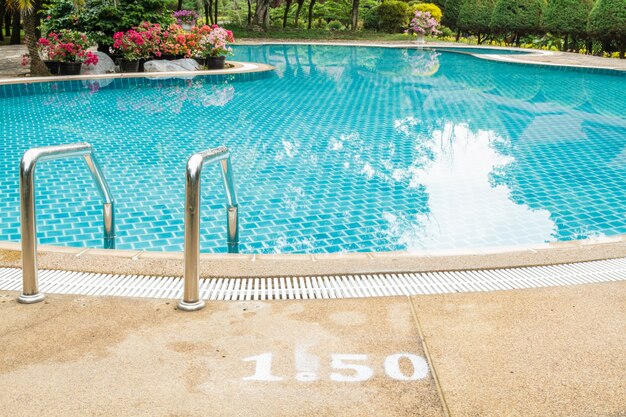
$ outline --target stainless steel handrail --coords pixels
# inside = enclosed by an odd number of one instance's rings
[[[20,208],[23,278],[23,285],[22,294],[17,298],[20,303],[30,304],[42,301],[46,297],[39,291],[38,284],[36,223],[35,206],[35,170],[37,162],[42,161],[73,157],[83,157],[96,184],[103,201],[104,229],[104,247],[110,249],[115,248],[115,230],[114,201],[109,188],[95,156],[91,145],[87,143],[74,144],[33,148],[24,153],[20,163]]]
[[[237,253],[239,237],[238,228],[238,205],[233,176],[229,150],[225,146],[193,154],[189,159],[186,166],[185,209],[184,231],[185,235],[184,252],[184,292],[183,297],[178,304],[178,308],[185,311],[195,311],[203,308],[205,304],[199,295],[199,289],[200,267],[199,263],[200,247],[200,221],[201,217],[200,208],[201,201],[200,184],[202,169],[205,163],[220,162],[222,179],[224,184],[227,203],[227,244],[229,253]]]

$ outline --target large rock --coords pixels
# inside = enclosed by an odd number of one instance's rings
[[[98,63],[95,65],[87,65],[85,64],[81,65],[80,75],[99,75],[103,74],[114,73],[116,67],[114,61],[106,54],[102,52],[96,51],[92,53],[98,56]],[[84,80],[83,83],[90,91],[97,91],[101,88],[107,86],[114,81],[112,78],[103,78],[105,79]]]
[[[115,64],[113,60],[106,54],[102,52],[96,51],[92,53],[98,56],[98,63],[95,65],[88,65],[82,64],[80,74],[83,75],[97,75],[111,73],[115,73]]]
[[[201,69],[201,65],[194,59],[190,59],[188,58],[186,59],[179,59],[171,61],[173,63],[180,66],[181,67],[185,70],[190,71],[196,71]]]
[[[144,72],[163,72],[186,71],[196,71],[201,69],[200,64],[196,60],[192,59],[178,59],[170,61],[166,60],[155,60],[147,61],[144,65]]]

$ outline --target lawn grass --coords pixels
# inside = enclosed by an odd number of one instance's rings
[[[311,30],[300,28],[271,28],[266,31],[261,32],[257,32],[245,27],[231,27],[227,27],[232,30],[236,39],[240,40],[251,39],[266,39],[289,40],[354,40],[385,41],[409,41],[412,39],[406,35],[400,33],[394,34],[389,34],[372,31],[351,31],[347,30],[337,31],[332,31],[325,29],[311,29]]]

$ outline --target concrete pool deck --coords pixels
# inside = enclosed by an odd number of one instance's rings
[[[626,281],[607,283],[493,292],[359,299],[208,302],[204,310],[190,314],[176,311],[176,300],[78,296],[48,294],[45,302],[28,306],[16,303],[17,292],[0,291],[0,415],[81,416],[88,415],[165,416],[246,415],[271,416],[374,415],[385,416],[626,416]],[[626,255],[626,236],[604,240],[572,242],[518,250],[486,250],[462,257],[460,253],[428,254],[419,258],[405,253],[310,256],[205,255],[202,275],[238,276],[269,273],[302,274],[304,262],[312,268],[309,273],[365,272],[369,270],[444,270],[552,263],[618,257]],[[97,249],[41,247],[40,266],[48,268],[173,275],[182,275],[182,255],[116,250],[116,257]],[[20,266],[19,244],[0,242],[0,266]],[[601,61],[588,65],[614,68],[621,60],[592,57],[553,54],[536,56],[554,65],[577,56]],[[245,264],[245,269],[233,269],[234,264]],[[0,46],[0,62],[6,56]]]
[[[626,320],[626,282],[496,292],[368,299],[225,302],[210,302],[204,310],[192,314],[176,311],[174,301],[51,295],[46,303],[27,306],[17,304],[15,292],[0,292],[0,393],[0,408],[5,415],[75,416],[94,415],[159,416],[333,416],[521,416],[616,417],[626,415]]]

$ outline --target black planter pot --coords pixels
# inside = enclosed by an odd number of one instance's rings
[[[45,60],[44,63],[52,75],[58,75],[59,73],[60,67],[60,63],[59,61],[55,61]]]
[[[176,59],[176,56],[172,54],[162,54],[159,58],[159,59],[164,60],[172,60]]]
[[[143,73],[144,71],[144,64],[150,59],[142,58],[140,60],[139,58],[138,72]]]
[[[59,74],[62,75],[79,75],[80,73],[81,68],[82,64],[81,62],[60,62],[59,65]]]
[[[206,62],[206,59],[203,57],[193,57],[193,58],[199,65],[204,66],[205,66]]]
[[[119,62],[120,70],[121,72],[126,73],[135,73],[139,72],[139,60],[131,60],[121,59]]]
[[[208,69],[213,70],[224,69],[225,65],[225,56],[220,56],[216,57],[208,56],[206,59],[206,65]]]

